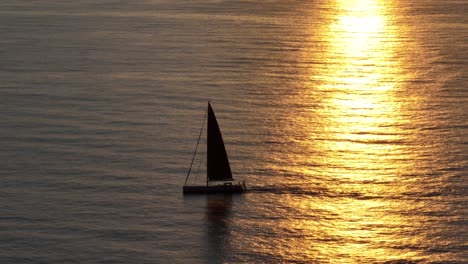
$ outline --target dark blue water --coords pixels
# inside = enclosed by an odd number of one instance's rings
[[[279,263],[462,263],[467,261],[468,85],[468,11],[465,1],[267,1],[103,1],[3,1],[0,5],[0,263]],[[247,181],[249,192],[239,196],[182,196],[182,188],[209,99],[212,103],[224,137],[234,176]],[[202,165],[198,178],[203,181],[204,160],[195,160]]]

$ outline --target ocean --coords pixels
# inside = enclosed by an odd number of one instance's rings
[[[227,0],[55,1],[5,1],[0,2],[0,263],[468,263],[468,6],[465,0],[366,1]],[[182,195],[182,188],[210,100],[223,135],[234,178],[246,181],[248,191],[240,195]],[[189,182],[206,180],[203,136]]]

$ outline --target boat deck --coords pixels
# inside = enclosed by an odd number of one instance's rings
[[[245,183],[239,183],[235,184],[229,183],[224,183],[226,184],[218,185],[196,186],[188,186],[190,185],[183,186],[183,193],[186,194],[199,194],[220,193],[241,193],[246,191],[246,188]]]

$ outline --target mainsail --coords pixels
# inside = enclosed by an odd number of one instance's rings
[[[233,180],[231,171],[226,151],[220,130],[214,113],[211,107],[210,103],[208,103],[208,113],[207,146],[207,173],[208,181],[231,181]]]

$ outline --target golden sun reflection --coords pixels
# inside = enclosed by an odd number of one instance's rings
[[[401,106],[395,96],[397,87],[395,78],[398,74],[399,65],[395,57],[395,33],[389,24],[387,5],[380,1],[336,1],[336,16],[328,27],[326,35],[327,48],[324,53],[327,63],[319,73],[313,76],[319,85],[313,88],[321,93],[323,107],[318,114],[322,117],[321,127],[327,135],[334,135],[328,139],[320,141],[320,149],[332,150],[335,155],[327,157],[328,165],[335,165],[336,172],[345,177],[354,178],[358,180],[377,180],[375,178],[390,175],[376,175],[374,170],[385,162],[396,170],[401,168],[396,167],[392,155],[385,155],[384,152],[402,155],[394,143],[402,140],[402,132],[395,129],[404,122],[399,114]]]
[[[325,188],[332,198],[324,198],[292,199],[284,202],[294,203],[297,208],[314,211],[328,211],[335,215],[334,225],[317,230],[316,221],[304,219],[295,223],[297,230],[308,230],[325,241],[331,239],[343,242],[334,244],[332,249],[325,244],[309,254],[325,256],[331,252],[340,252],[344,259],[365,263],[369,260],[388,260],[401,258],[413,254],[396,249],[391,250],[393,244],[402,243],[402,238],[391,232],[392,226],[405,226],[406,219],[397,214],[388,212],[409,205],[386,198],[403,192],[404,184],[398,183],[401,172],[410,170],[410,165],[404,160],[411,160],[403,146],[407,136],[402,128],[408,121],[403,111],[402,99],[398,98],[405,75],[401,73],[401,62],[398,57],[398,29],[392,22],[392,1],[353,1],[337,0],[326,16],[330,17],[328,26],[323,26],[319,35],[324,44],[321,56],[325,63],[311,70],[305,97],[312,101],[309,116],[301,116],[299,122],[309,124],[304,128],[309,139],[302,142],[308,153],[301,164],[314,164],[310,166],[303,166],[296,171],[312,180],[317,177],[323,177],[329,183]],[[315,55],[304,54],[304,58]]]

